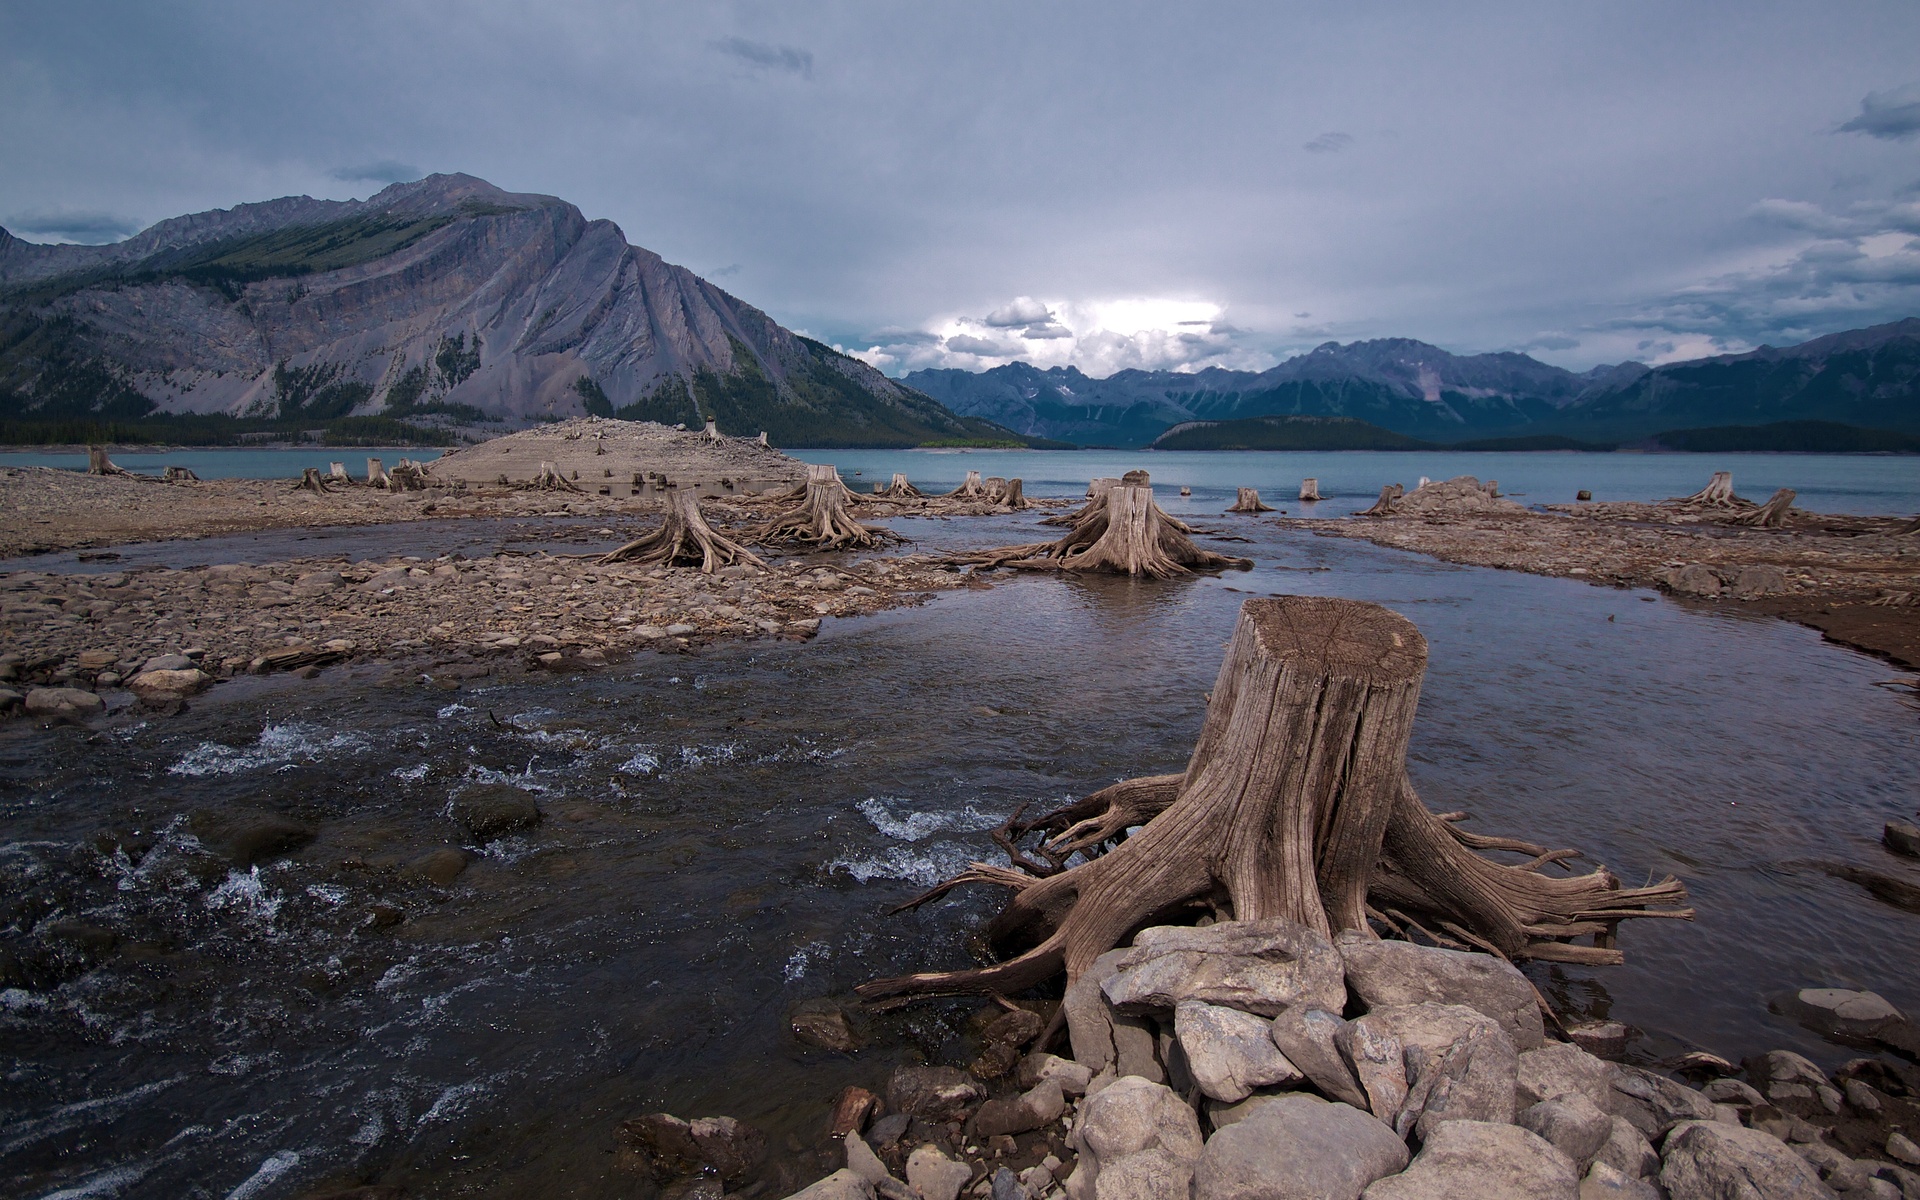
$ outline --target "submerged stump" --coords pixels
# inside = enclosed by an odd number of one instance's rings
[[[1459,834],[1423,806],[1405,777],[1405,757],[1427,659],[1427,643],[1409,620],[1375,604],[1335,598],[1285,597],[1245,602],[1208,704],[1205,722],[1184,774],[1126,781],[1011,831],[1055,834],[1042,848],[1056,865],[1077,851],[1088,861],[1052,871],[1015,852],[1016,870],[981,863],[909,904],[924,902],[961,883],[989,882],[1010,888],[1014,895],[987,931],[996,949],[1024,951],[995,966],[877,980],[858,989],[867,998],[1020,990],[1062,973],[1075,980],[1097,957],[1145,926],[1212,916],[1240,921],[1282,917],[1323,933],[1421,930],[1443,944],[1474,947],[1507,957],[1595,963],[1620,961],[1611,936],[1619,920],[1639,916],[1690,917],[1683,886],[1672,878],[1647,888],[1624,890],[1608,871],[1551,878],[1537,868],[1573,853],[1540,851],[1531,863],[1509,866],[1482,857],[1476,849],[1536,851],[1524,842]]]
[[[1316,476],[1303,479],[1300,489],[1298,499],[1302,501],[1309,501],[1316,502],[1322,499],[1318,489]]]
[[[1237,502],[1225,511],[1232,513],[1254,513],[1275,511],[1272,507],[1263,503],[1257,489],[1240,486],[1237,490]]]
[[[665,518],[661,527],[649,535],[629,542],[598,560],[604,564],[623,562],[698,566],[703,573],[713,574],[718,568],[738,563],[765,569],[766,564],[745,547],[711,528],[700,511],[697,492],[690,488],[674,487],[669,493]]]

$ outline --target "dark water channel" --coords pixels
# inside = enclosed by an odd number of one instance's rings
[[[1909,1011],[1920,1009],[1920,920],[1802,863],[1832,859],[1897,870],[1874,840],[1883,819],[1915,810],[1920,720],[1874,683],[1890,669],[1796,628],[1565,581],[1459,567],[1247,521],[1258,570],[1169,583],[1027,579],[829,628],[812,644],[761,643],[637,659],[599,674],[482,679],[450,691],[381,665],[223,685],[180,717],[92,729],[0,730],[0,882],[11,968],[35,977],[0,994],[0,1191],[17,1196],[272,1197],[373,1177],[425,1196],[627,1196],[640,1185],[612,1170],[612,1124],[643,1111],[733,1115],[812,1143],[844,1083],[877,1084],[902,1054],[955,1055],[968,1002],[919,1007],[872,1020],[870,1048],[850,1058],[801,1049],[784,1032],[791,1005],[881,975],[966,962],[961,939],[993,899],[977,895],[892,919],[883,910],[993,848],[985,833],[1019,803],[1062,801],[1122,777],[1182,766],[1239,603],[1250,594],[1306,592],[1375,599],[1413,618],[1433,646],[1411,768],[1431,806],[1471,810],[1477,828],[1582,848],[1632,882],[1675,872],[1691,885],[1701,920],[1628,926],[1623,969],[1536,968],[1543,989],[1574,1012],[1618,1017],[1644,1030],[1643,1055],[1694,1045],[1732,1056],[1785,1044],[1831,1062],[1851,1055],[1767,1014],[1764,995],[1797,984],[1872,986]],[[501,779],[540,793],[545,823],[489,845],[450,888],[433,887],[407,865],[461,837],[448,803],[464,786]],[[245,813],[286,813],[320,830],[310,846],[243,871],[209,852],[194,834]],[[924,543],[1030,540],[1031,517],[990,523],[905,522]],[[376,903],[404,911],[400,925],[366,928]]]

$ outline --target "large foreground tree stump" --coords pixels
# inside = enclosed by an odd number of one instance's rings
[[[1105,505],[1107,492],[1120,485],[1120,479],[1112,477],[1100,477],[1092,480],[1086,493],[1087,503],[1078,511],[1060,514],[1043,519],[1040,523],[1044,525],[1072,527],[1077,525],[1089,515]]]
[[[1232,513],[1254,513],[1275,511],[1272,507],[1262,503],[1257,489],[1240,486],[1237,490],[1236,503],[1225,511]]]
[[[754,532],[755,540],[765,543],[797,543],[819,550],[868,547],[905,540],[890,530],[862,525],[847,511],[855,495],[844,485],[833,465],[809,465],[806,489],[798,507],[777,515]]]
[[[696,489],[675,486],[669,492],[665,520],[659,530],[623,545],[598,560],[604,564],[624,562],[698,566],[704,574],[713,574],[718,568],[739,563],[764,569],[766,564],[745,547],[710,528],[700,510]]]
[[[1044,849],[1055,863],[1076,851],[1088,860],[1055,873],[1014,851],[1017,870],[980,864],[910,904],[930,899],[958,883],[990,882],[1014,889],[1013,898],[987,931],[996,948],[1025,950],[993,967],[877,980],[858,989],[865,997],[1018,991],[1064,971],[1070,981],[1142,926],[1213,916],[1242,920],[1283,917],[1324,933],[1421,930],[1442,943],[1482,948],[1512,958],[1617,963],[1611,935],[1619,920],[1637,916],[1687,916],[1684,887],[1672,878],[1648,888],[1624,889],[1604,868],[1586,875],[1552,878],[1537,869],[1573,852],[1547,852],[1520,842],[1461,834],[1422,806],[1406,778],[1404,761],[1427,658],[1426,642],[1409,620],[1374,604],[1336,598],[1286,597],[1246,601],[1209,701],[1203,728],[1184,774],[1127,781],[1030,823],[1010,822],[1011,833],[1054,832]],[[1479,856],[1475,848],[1536,852],[1534,862],[1510,867]]]

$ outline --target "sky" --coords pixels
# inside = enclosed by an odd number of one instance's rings
[[[428,172],[466,171],[510,190],[556,194],[794,327],[897,374],[923,367],[987,368],[1017,359],[1104,376],[1122,368],[1263,368],[1326,341],[1411,336],[1463,353],[1514,349],[1575,370],[1626,359],[1670,362],[1920,315],[1920,4],[1900,3],[1294,4],[990,3],[430,3],[0,2],[0,224],[30,241],[114,241],[168,216],[291,194],[353,198]]]

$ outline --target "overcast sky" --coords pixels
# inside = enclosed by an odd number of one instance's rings
[[[930,364],[980,368],[1017,358],[1104,375],[1123,367],[1266,366],[1325,340],[1409,335],[1462,353],[1516,348],[1576,369],[1627,358],[1666,362],[1920,314],[1920,4],[1535,4],[739,4],[103,3],[0,0],[0,224],[32,240],[112,241],[167,216],[291,194],[354,198],[429,171],[467,171],[511,190],[554,193],[801,330],[863,355],[892,373]]]

